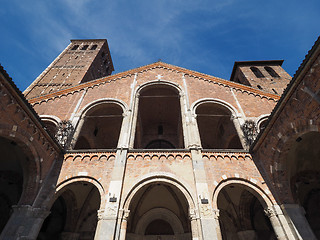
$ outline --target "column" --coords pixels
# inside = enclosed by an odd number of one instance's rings
[[[117,209],[116,207],[113,209],[108,208],[104,209],[98,210],[98,221],[94,240],[110,239],[114,239],[114,234],[116,223],[116,219]]]
[[[124,240],[126,239],[127,223],[129,216],[130,210],[123,210],[125,209],[121,210],[122,214],[121,228],[120,231],[120,240]]]
[[[27,205],[22,205],[20,206],[13,206],[13,212],[0,237],[1,240],[13,240],[20,239],[33,240],[37,239],[37,237],[42,226],[44,220],[49,214],[51,212],[45,209],[37,208]]]
[[[217,239],[220,240],[222,240],[222,236],[220,226],[219,220],[220,214],[220,210],[218,209],[213,209],[213,216],[215,220],[216,224]]]
[[[193,240],[197,240],[199,239],[199,235],[200,219],[198,215],[197,217],[197,214],[195,210],[194,209],[190,209],[189,214],[189,218],[191,222],[191,228],[192,238]]]
[[[289,223],[292,230],[291,232],[293,232],[297,235],[295,239],[302,239],[315,240],[317,239],[314,234],[305,216],[305,210],[300,205],[296,204],[282,204],[281,207]]]

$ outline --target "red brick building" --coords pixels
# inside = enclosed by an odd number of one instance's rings
[[[154,63],[113,75],[113,65],[107,41],[102,39],[91,40],[74,40],[22,94],[15,86],[5,70],[1,68],[0,102],[1,110],[0,127],[1,155],[0,170],[0,223],[1,239],[230,239],[316,239],[320,237],[320,151],[319,114],[320,40],[317,41],[292,79],[281,66],[283,60],[236,62],[229,81],[161,62]]]

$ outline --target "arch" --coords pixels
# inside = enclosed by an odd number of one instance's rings
[[[277,73],[272,67],[268,66],[264,67],[264,68],[270,75],[271,76],[277,78],[281,77],[277,74]]]
[[[121,101],[113,99],[99,99],[88,104],[81,110],[80,119],[77,124],[73,143],[74,149],[84,149],[88,147],[99,149],[115,149],[118,145],[123,122],[124,112],[128,107]],[[107,134],[108,138],[104,138]],[[86,141],[83,140],[85,137]]]
[[[111,98],[101,98],[96,100],[95,100],[85,105],[79,112],[80,117],[83,116],[89,111],[93,108],[95,108],[97,105],[107,103],[111,103],[119,105],[122,109],[123,112],[126,112],[128,108],[126,103],[123,101],[119,99]]]
[[[274,239],[275,233],[269,218],[265,214],[265,209],[272,206],[272,202],[270,200],[258,186],[242,180],[236,179],[229,179],[219,184],[217,190],[214,194],[214,208],[219,211],[219,223],[223,240],[224,239]]]
[[[227,103],[223,102],[219,100],[207,99],[203,99],[193,104],[192,109],[196,117],[201,143],[202,148],[207,149],[243,149],[243,147],[239,137],[242,133],[238,133],[236,126],[237,122],[233,121],[237,113],[233,106]]]
[[[270,115],[269,114],[266,114],[259,116],[257,121],[256,122],[258,131],[262,131],[265,128],[268,121]]]
[[[250,67],[251,70],[257,78],[264,78],[265,77],[260,70],[256,67]]]
[[[273,206],[273,203],[269,196],[258,186],[250,182],[244,180],[238,179],[228,179],[224,181],[221,181],[217,187],[215,188],[212,199],[213,207],[214,209],[218,209],[217,202],[218,196],[221,190],[225,187],[231,184],[238,184],[242,186],[251,193],[257,198],[264,208]]]
[[[183,227],[178,217],[171,211],[165,208],[154,208],[149,211],[142,216],[139,221],[136,228],[136,234],[141,234],[141,235],[145,234],[146,229],[150,223],[155,220],[160,219],[165,221],[170,224],[174,232],[174,234],[183,234],[184,232]]]
[[[180,149],[184,148],[183,124],[184,124],[182,116],[182,106],[183,106],[181,98],[182,92],[181,88],[176,84],[168,81],[164,81],[150,81],[138,87],[135,92],[134,122],[131,136],[130,145],[137,149],[145,149],[151,141],[156,139],[168,141],[176,148]]]
[[[97,182],[85,177],[74,179],[70,179],[58,185],[56,192],[54,201],[51,206],[50,215],[45,220],[39,234],[39,239],[46,239],[53,236],[55,239],[59,239],[64,235],[71,233],[71,235],[79,236],[80,238],[86,236],[90,239],[93,239],[98,219],[97,212],[101,206],[102,200],[101,187]]]
[[[195,204],[194,199],[196,199],[194,194],[192,194],[191,188],[184,181],[180,180],[179,181],[177,176],[173,174],[162,172],[156,172],[158,173],[153,173],[147,174],[141,177],[132,185],[131,189],[125,197],[124,200],[123,205],[123,209],[128,210],[132,199],[137,192],[145,186],[149,184],[154,183],[160,182],[165,183],[172,185],[176,187],[182,192],[186,199],[188,203],[190,209],[195,209]]]
[[[152,80],[154,81],[149,81],[138,86],[138,88],[136,90],[134,95],[137,97],[139,97],[139,96],[143,90],[143,89],[147,88],[151,86],[158,85],[163,85],[175,88],[180,95],[182,95],[183,91],[181,86],[178,84],[174,82],[167,80],[160,80],[162,81],[156,80]]]
[[[39,185],[39,176],[41,176],[40,162],[40,158],[35,144],[26,144],[30,142],[31,136],[29,133],[18,127],[15,132],[10,131],[15,127],[12,125],[0,124],[0,130],[1,128],[0,137],[12,141],[18,145],[21,148],[23,152],[27,157],[28,161],[28,164],[22,164],[23,170],[23,174],[32,173],[32,176],[30,176],[26,179],[27,181],[23,183],[23,190],[21,194],[21,197],[18,204],[27,204],[32,205],[34,199],[38,191]]]
[[[43,120],[49,121],[55,124],[56,125],[57,125],[62,122],[60,118],[56,116],[52,115],[39,115],[40,119]]]
[[[232,117],[236,118],[241,117],[241,115],[235,107],[231,104],[223,100],[215,98],[202,98],[192,103],[190,109],[191,109],[193,114],[196,114],[196,108],[200,105],[206,103],[214,103],[222,106],[228,109],[231,113]]]
[[[59,123],[61,123],[61,121],[58,117],[51,115],[41,115],[40,118],[45,128],[49,134],[51,134],[52,137],[55,137]]]
[[[190,214],[194,213],[195,205],[191,196],[187,189],[174,179],[164,176],[160,173],[155,173],[151,174],[147,174],[151,177],[144,176],[143,180],[139,179],[137,182],[131,189],[129,193],[124,197],[123,208],[124,212],[130,212],[128,220],[128,224],[126,230],[127,237],[141,237],[150,235],[153,236],[159,236],[174,235],[179,238],[184,239],[191,239],[191,234],[192,230],[191,225]],[[163,228],[163,231],[158,229]]]
[[[101,201],[100,203],[100,207],[105,201],[105,191],[102,184],[99,181],[92,177],[76,176],[78,177],[72,177],[61,182],[57,184],[56,189],[56,197],[58,192],[59,193],[65,187],[70,184],[77,182],[87,182],[92,184],[98,189],[100,196]],[[53,203],[55,199],[52,199],[52,201],[50,205],[49,205],[50,207]]]

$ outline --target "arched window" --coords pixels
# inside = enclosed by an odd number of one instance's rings
[[[250,67],[251,71],[254,73],[257,78],[263,78],[264,76],[261,72],[257,67]]]
[[[162,84],[147,87],[141,91],[139,98],[139,105],[134,147],[139,149],[148,148],[160,149],[175,148],[184,148],[180,103],[180,99],[178,91],[175,88]]]
[[[208,102],[209,103],[204,103],[198,106],[196,110],[198,126],[201,140],[202,148],[207,149],[243,149],[241,144],[233,122],[231,119],[231,112],[225,107],[221,105],[216,103]]]
[[[74,45],[71,50],[77,50],[79,46],[80,45]]]
[[[85,45],[80,49],[83,50],[87,50],[87,49],[89,45]]]
[[[104,102],[97,105],[89,110],[83,117],[83,123],[76,143],[74,149],[84,149],[88,148],[93,149],[113,149],[117,148],[123,117],[123,113],[122,109],[118,104],[112,103],[108,103]]]
[[[264,68],[270,75],[271,76],[277,78],[281,77],[275,72],[273,68],[266,66],[268,67],[264,67]]]
[[[93,44],[90,50],[94,50],[98,47],[97,46],[95,43],[94,46]]]

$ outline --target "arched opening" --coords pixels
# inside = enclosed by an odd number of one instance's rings
[[[166,183],[159,182],[155,182],[142,187],[135,195],[131,201],[129,208],[130,212],[128,221],[126,239],[130,240],[133,239],[191,239],[191,224],[188,216],[189,208],[188,203],[183,193],[176,187]]]
[[[231,119],[232,114],[227,108],[219,104],[210,102],[207,102],[200,105],[196,108],[197,122],[201,140],[202,148],[207,149],[242,149],[242,146],[233,122]]]
[[[184,148],[184,144],[183,135],[179,94],[176,89],[162,84],[151,86],[142,90],[139,96],[139,105],[135,137],[134,148],[141,149],[145,148],[164,149],[171,148],[178,149]]]
[[[251,70],[257,78],[263,78],[264,76],[260,70],[256,67],[250,67]]]
[[[265,214],[263,206],[264,203],[261,197],[257,198],[258,194],[241,184],[232,183],[222,188],[218,195],[217,202],[220,216],[219,217],[219,221],[222,237],[223,240],[252,240],[257,239],[265,240],[276,239],[276,237],[269,219]]]
[[[305,209],[307,219],[311,228],[318,239],[320,239],[320,160],[320,132],[309,132],[297,138],[290,148],[285,164],[286,171],[294,200]]]
[[[272,68],[267,66],[268,67],[264,67],[266,71],[270,74],[270,76],[277,78],[281,77],[275,72],[276,71]]]
[[[123,119],[123,111],[121,107],[117,104],[113,103],[101,103],[88,110],[83,117],[83,123],[76,143],[74,149],[113,149],[117,148],[119,138]]]
[[[259,126],[257,126],[258,128],[259,133],[260,132],[264,130],[265,129],[268,122],[268,118],[266,118],[262,119],[261,121],[259,121],[257,125]]]
[[[53,137],[55,137],[57,130],[57,125],[53,122],[48,120],[42,119],[43,124],[45,127],[45,128],[49,134]]]
[[[45,219],[37,239],[42,240],[69,239],[75,239],[84,240],[94,239],[95,232],[97,224],[97,212],[100,206],[100,195],[98,190],[92,183],[81,181],[72,183],[66,186],[57,193],[57,197],[50,210],[49,216]]]
[[[26,171],[28,158],[21,147],[15,141],[0,137],[0,150],[1,154],[0,159],[0,233],[2,232],[10,217],[13,211],[12,206],[18,204],[23,192],[24,186],[27,183],[26,174],[23,172]]]

